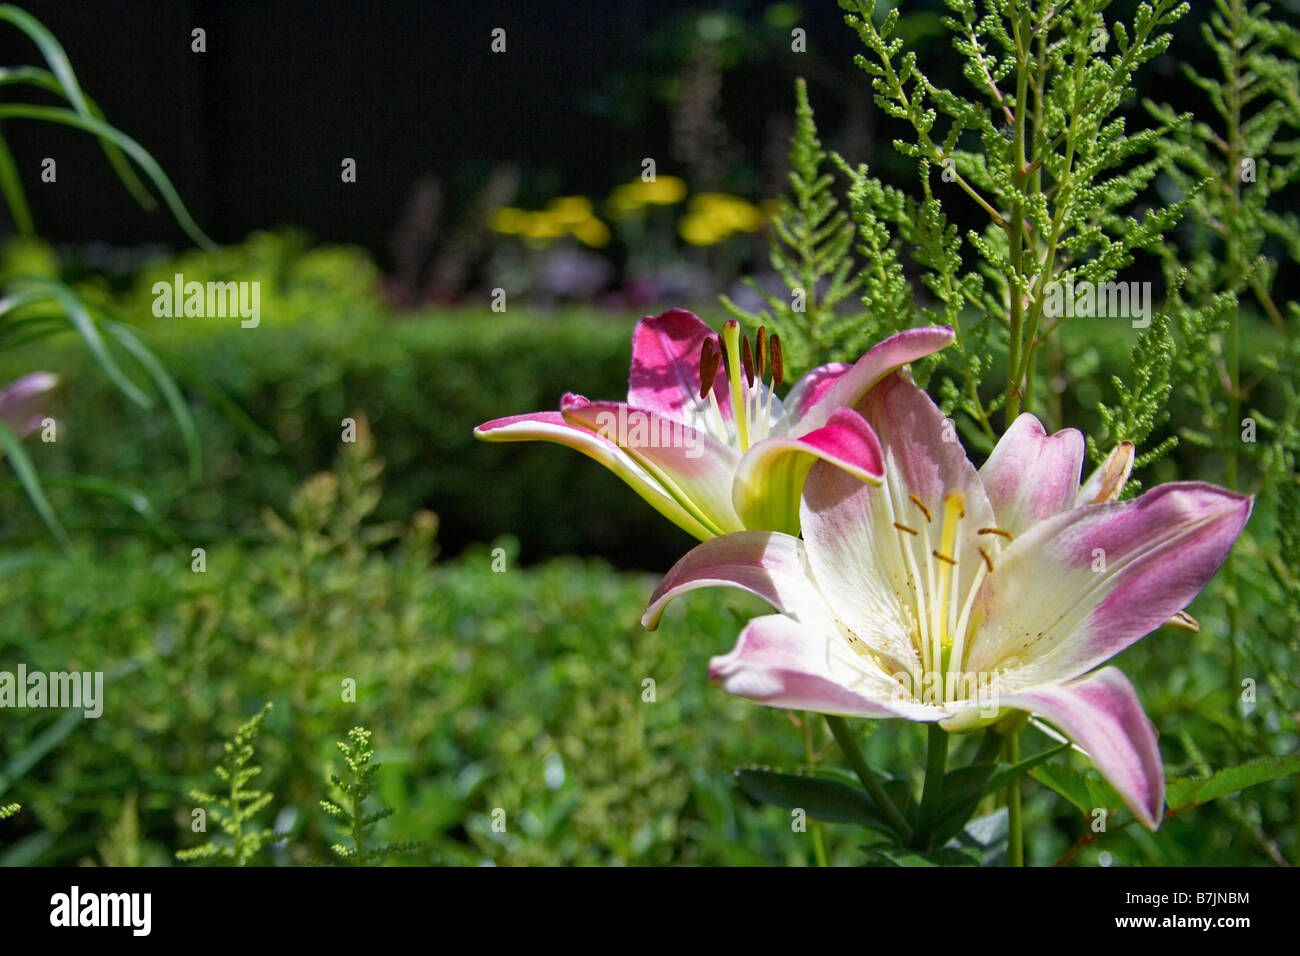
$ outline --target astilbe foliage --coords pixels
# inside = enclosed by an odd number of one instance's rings
[[[366,847],[366,836],[378,822],[392,815],[395,809],[384,807],[374,812],[366,812],[363,805],[375,788],[374,776],[381,765],[372,761],[374,752],[370,745],[371,731],[359,726],[348,731],[348,741],[338,741],[337,745],[347,769],[347,779],[331,773],[330,781],[339,792],[338,800],[321,800],[320,807],[344,827],[351,844],[334,843],[330,850],[345,864],[356,866],[375,865],[392,857],[412,853],[424,845],[419,841],[387,842],[374,847]]]
[[[251,763],[257,738],[272,704],[267,703],[259,712],[238,728],[233,738],[224,744],[225,755],[215,768],[215,774],[228,786],[221,796],[201,790],[191,790],[191,798],[207,808],[207,813],[217,822],[228,840],[211,838],[199,847],[178,851],[176,856],[184,862],[223,857],[240,866],[248,864],[273,837],[272,829],[256,826],[255,817],[273,800],[273,794],[247,788],[252,779],[262,772],[262,767]]]
[[[834,176],[827,170],[828,154],[822,147],[803,79],[796,82],[795,124],[789,156],[791,196],[781,196],[772,226],[770,264],[791,293],[788,298],[779,297],[750,280],[749,285],[767,304],[762,313],[750,313],[723,296],[723,305],[740,320],[754,327],[765,324],[781,338],[791,379],[836,355],[858,352],[874,339],[875,315],[836,310],[863,286],[864,276],[851,276],[853,261],[850,252],[855,228],[833,193]]]

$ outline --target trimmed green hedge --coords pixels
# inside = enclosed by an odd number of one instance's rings
[[[443,536],[450,551],[509,532],[519,539],[525,561],[562,553],[598,554],[628,566],[662,570],[692,543],[609,473],[575,451],[540,443],[493,445],[474,440],[471,428],[489,418],[555,407],[566,389],[604,398],[625,395],[631,321],[580,313],[551,318],[520,309],[498,314],[485,310],[397,318],[372,308],[285,323],[265,314],[257,329],[241,329],[236,320],[180,318],[156,321],[145,335],[167,366],[177,373],[192,400],[205,457],[203,481],[190,486],[181,434],[163,406],[145,413],[125,400],[72,342],[38,361],[65,377],[58,443],[28,446],[42,474],[105,476],[139,488],[186,539],[206,540],[228,532],[257,533],[257,514],[265,503],[285,499],[303,476],[326,467],[340,446],[343,418],[366,415],[390,466],[385,515],[398,518],[426,506],[443,516]],[[120,504],[55,491],[51,494],[70,526],[104,529],[132,523]],[[42,533],[12,487],[13,507],[6,509],[9,534]],[[246,427],[231,418],[212,394],[224,395],[249,416]],[[7,356],[4,374],[17,374],[20,360]]]

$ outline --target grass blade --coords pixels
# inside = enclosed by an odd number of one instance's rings
[[[145,369],[153,380],[170,408],[186,447],[191,482],[197,483],[202,477],[202,446],[196,425],[188,404],[175,381],[155,356],[125,324],[110,320],[107,324],[108,330]]]
[[[0,135],[0,189],[13,216],[15,225],[21,235],[28,237],[35,236],[35,224],[25,194],[13,155],[2,135]]]
[[[22,104],[2,104],[0,108],[0,119],[15,118],[50,122],[79,129],[116,144],[135,161],[153,183],[180,226],[195,243],[206,251],[215,251],[217,246],[203,231],[193,219],[170,180],[150,154],[141,145],[121,131],[101,121],[66,109]]]
[[[152,398],[143,392],[123,371],[105,344],[97,325],[86,306],[74,292],[60,282],[43,278],[23,276],[14,280],[14,284],[24,291],[35,290],[43,292],[62,307],[72,325],[81,336],[87,347],[110,380],[134,403],[143,408],[152,408],[154,403]]]
[[[27,35],[38,48],[49,67],[56,86],[51,91],[62,94],[78,113],[86,117],[103,121],[104,117],[97,104],[84,94],[66,52],[55,36],[35,17],[18,7],[6,4],[0,6],[0,22],[8,22]],[[110,163],[125,186],[146,209],[156,209],[156,202],[145,188],[124,156],[120,147],[110,139],[101,138],[101,145]]]
[[[58,542],[66,549],[71,544],[66,533],[45,494],[35,467],[18,437],[5,423],[0,422],[0,443],[10,464],[33,506]]]

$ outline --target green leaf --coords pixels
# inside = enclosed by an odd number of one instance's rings
[[[960,866],[982,866],[982,858],[978,850],[972,849],[947,847],[927,853],[909,849],[893,849],[874,847],[867,847],[865,851],[881,865],[901,867],[937,867]]]
[[[107,324],[108,330],[147,371],[166,400],[183,438],[187,451],[190,479],[196,483],[202,478],[202,447],[197,428],[187,403],[175,381],[155,356],[128,327],[119,322],[111,321]]]
[[[1253,786],[1300,772],[1300,754],[1286,757],[1264,757],[1221,770],[1207,778],[1172,778],[1167,782],[1166,795],[1168,806],[1173,810],[1179,810],[1203,804]]]
[[[980,854],[983,866],[997,866],[1002,864],[1006,856],[1009,832],[1009,815],[1006,807],[1002,807],[992,812],[972,820],[945,845],[944,849],[975,851]]]
[[[892,829],[878,811],[866,793],[839,781],[818,777],[790,774],[758,768],[744,768],[734,772],[737,784],[748,795],[761,802],[790,809],[802,809],[811,817],[828,822],[843,823],[855,823],[881,832],[892,833]]]
[[[1096,808],[1111,809],[1122,805],[1122,801],[1114,791],[1094,769],[1082,773],[1064,765],[1048,764],[1035,767],[1030,774],[1035,780],[1062,796],[1089,817]]]
[[[10,210],[19,233],[24,236],[35,236],[35,226],[15,160],[2,135],[0,135],[0,189]]]
[[[18,104],[0,104],[0,121],[7,118],[28,119],[56,123],[85,131],[114,143],[127,153],[141,168],[153,183],[181,227],[196,244],[207,251],[215,251],[217,246],[202,230],[191,216],[173,185],[151,154],[133,139],[121,131],[99,120],[66,109]]]
[[[98,106],[84,94],[66,53],[56,37],[38,20],[20,8],[7,4],[0,7],[0,21],[9,22],[26,34],[35,43],[49,67],[52,84],[33,79],[34,75],[44,72],[30,69],[16,72],[28,74],[26,81],[34,82],[64,96],[79,115],[103,122],[105,117]],[[156,202],[143,186],[118,146],[110,139],[101,137],[101,146],[119,178],[142,206],[149,210],[156,208]]]
[[[949,773],[945,779],[945,792],[933,830],[936,841],[946,841],[959,831],[984,796],[1000,790],[1041,764],[1069,747],[1067,742],[1045,750],[1013,765],[999,763],[969,766]]]
[[[16,279],[14,284],[24,291],[34,291],[43,293],[61,307],[95,359],[109,378],[132,402],[143,408],[151,408],[154,403],[122,370],[108,349],[90,312],[75,292],[60,282],[39,277],[24,276]]]
[[[179,540],[174,532],[168,528],[148,498],[138,489],[114,480],[95,476],[56,476],[47,480],[46,485],[52,488],[64,488],[116,501],[140,516],[159,539],[172,543]]]
[[[11,466],[33,506],[58,542],[65,548],[71,543],[66,533],[45,494],[35,467],[17,435],[4,423],[0,421],[0,443]]]

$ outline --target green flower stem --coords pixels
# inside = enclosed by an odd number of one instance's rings
[[[1009,818],[1008,857],[1011,866],[1024,867],[1024,852],[1022,826],[1021,799],[1019,779],[1015,779],[1007,786],[1006,796]],[[1013,766],[1019,762],[1019,729],[1005,737],[1006,761]]]
[[[825,715],[826,722],[842,752],[857,776],[877,806],[900,835],[905,844],[912,839],[911,827],[885,791],[879,779],[863,758],[852,733],[842,717],[830,715]]]
[[[815,716],[814,712],[804,712],[800,721],[805,752],[806,765],[810,772],[814,769],[816,761],[815,748],[813,737]],[[824,834],[821,822],[813,819],[810,823],[810,831],[812,836],[815,862],[818,867],[825,867],[829,865],[825,847]]]
[[[927,751],[927,759],[921,804],[919,828],[928,841],[928,833],[943,790],[948,748],[948,734],[936,723],[929,723],[928,728]]]

